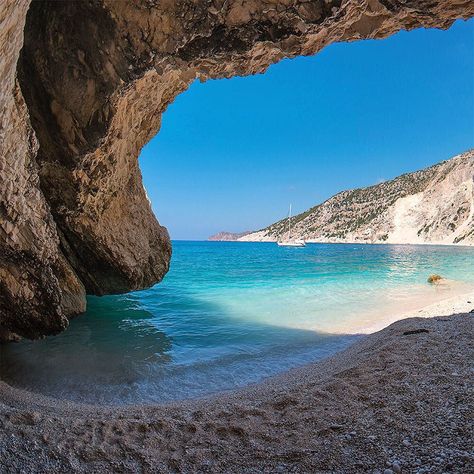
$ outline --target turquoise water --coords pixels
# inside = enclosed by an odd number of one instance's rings
[[[474,287],[474,248],[426,246],[311,244],[304,248],[284,248],[272,243],[179,242],[174,242],[171,270],[162,283],[148,290],[117,296],[89,298],[87,314],[72,320],[69,329],[60,335],[40,341],[4,345],[1,349],[0,367],[2,378],[13,385],[50,395],[79,401],[109,403],[142,403],[176,400],[236,388],[331,354],[353,342],[365,328],[383,320],[384,316],[402,308],[415,308],[422,301],[427,302],[448,296],[426,283],[428,274],[436,273]]]

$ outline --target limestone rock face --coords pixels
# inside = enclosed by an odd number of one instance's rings
[[[474,4],[469,0],[313,0],[176,0],[94,0],[73,2],[6,0],[0,3],[0,87],[1,101],[0,168],[0,332],[35,338],[65,329],[68,317],[85,310],[85,292],[99,295],[145,288],[160,280],[168,269],[171,251],[168,233],[155,219],[143,188],[137,158],[142,147],[159,130],[161,115],[178,94],[194,80],[260,73],[282,58],[314,54],[332,42],[385,37],[399,30],[426,27],[448,28],[455,19],[474,16]]]

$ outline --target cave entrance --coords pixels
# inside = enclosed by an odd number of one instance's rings
[[[215,138],[199,150],[188,143],[189,129],[174,137],[175,152],[154,151],[150,141],[160,128],[162,114],[194,80],[257,74],[286,57],[314,55],[331,43],[387,37],[405,28],[428,27],[448,28],[456,18],[467,18],[471,13],[468,3],[433,2],[414,9],[401,2],[371,2],[361,5],[334,0],[272,9],[260,4],[226,5],[220,10],[191,2],[101,2],[32,2],[26,12],[23,43],[16,71],[21,91],[17,89],[16,106],[23,109],[20,121],[25,125],[21,141],[29,141],[25,166],[32,175],[25,189],[45,215],[30,213],[31,220],[12,222],[26,227],[14,235],[34,235],[25,245],[30,254],[21,264],[29,278],[29,289],[22,295],[13,284],[12,307],[22,315],[8,327],[14,333],[36,337],[64,330],[68,318],[85,310],[86,295],[118,294],[150,287],[161,280],[169,269],[171,242],[163,223],[169,227],[172,238],[204,238],[222,225],[247,229],[263,225],[284,213],[290,200],[299,211],[334,192],[334,187],[346,187],[343,174],[360,172],[364,160],[378,156],[364,175],[366,182],[388,177],[368,175],[376,163],[399,163],[400,155],[379,143],[396,135],[412,153],[402,153],[415,159],[414,147],[424,142],[421,124],[440,118],[432,104],[422,120],[404,111],[411,128],[394,119],[404,114],[398,103],[384,103],[384,98],[393,96],[398,84],[392,80],[405,69],[383,71],[383,60],[377,58],[378,68],[362,54],[360,63],[339,62],[339,73],[331,76],[324,67],[315,74],[320,80],[314,95],[303,92],[307,73],[300,70],[298,80],[287,84],[289,93],[283,101],[283,90],[275,91],[272,99],[253,98],[263,116],[252,111],[254,129],[235,127],[233,140],[218,139],[219,113],[195,136]],[[346,87],[365,67],[373,71],[364,78],[378,77],[371,90],[365,89],[365,102],[356,94],[347,94]],[[143,171],[149,166],[145,154],[151,150],[160,169],[145,173],[149,195],[156,207],[159,223],[147,198],[137,158],[147,142],[142,159]],[[432,45],[409,56],[421,63],[436,52]],[[337,57],[342,46],[330,46],[318,58]],[[354,130],[366,149],[346,146]],[[344,130],[340,118],[353,112],[350,130]],[[434,139],[424,152],[425,158],[441,148]],[[240,112],[241,124],[253,124],[246,110]],[[210,189],[206,199],[195,184],[200,182]],[[174,183],[175,194],[162,194],[168,183]],[[35,274],[39,267],[50,275],[44,281]],[[440,71],[434,71],[429,84],[439,83]],[[166,143],[166,123],[157,142]],[[459,91],[454,80],[443,91]],[[272,68],[266,76],[268,90],[274,73]],[[241,102],[250,106],[249,93],[243,94]],[[434,125],[431,139],[443,134]],[[178,198],[193,195],[187,205]],[[233,104],[234,119],[239,117],[237,104]],[[173,104],[165,117],[171,123]],[[22,258],[14,247],[12,260]],[[31,300],[30,294],[46,296]],[[247,81],[263,81],[261,76]],[[459,136],[451,133],[447,141]]]
[[[135,38],[111,37],[115,23],[96,3],[67,2],[53,5],[53,13],[95,8],[106,27],[97,32],[93,21],[88,25],[61,22],[37,1],[32,8],[42,19],[35,24],[30,15],[19,76],[39,143],[38,162],[41,185],[59,230],[60,250],[91,294],[121,293],[150,286],[166,273],[171,250],[166,232],[158,225],[146,201],[136,158],[144,143],[140,161],[146,188],[162,223],[169,227],[173,239],[200,240],[220,230],[253,230],[281,217],[290,200],[301,211],[342,189],[370,184],[448,157],[471,136],[472,113],[463,86],[472,69],[472,58],[468,64],[456,36],[472,32],[472,23],[457,23],[449,32],[425,31],[404,32],[387,40],[330,46],[317,56],[281,62],[262,76],[194,84],[168,108],[159,137],[149,140],[160,126],[160,115],[177,94],[188,86],[187,66],[145,73],[131,64],[129,45]],[[71,323],[70,332],[35,345],[26,341],[10,349],[9,361],[18,360],[21,370],[9,372],[10,383],[74,400],[89,395],[92,401],[127,403],[172,400],[240,386],[337,351],[353,341],[351,324],[334,329],[333,320],[340,314],[346,292],[327,286],[309,285],[307,276],[319,265],[320,277],[348,262],[333,260],[325,267],[311,255],[299,261],[288,257],[284,268],[273,254],[275,246],[232,256],[223,251],[210,265],[208,252],[194,243],[175,244],[183,265],[169,274],[165,283],[145,291],[118,296],[91,297],[89,313]],[[44,58],[35,54],[45,32],[35,30],[48,23],[49,28],[71,28],[71,51],[54,46]],[[356,267],[373,261],[374,282],[383,281],[379,263],[386,260],[385,250],[371,245],[369,258],[360,248]],[[365,278],[359,276],[356,287],[359,292],[350,309],[378,314],[364,296]],[[178,53],[183,62],[196,50],[214,47],[203,38]],[[397,257],[407,269],[415,256],[402,250]],[[87,56],[98,44],[111,46],[106,54]],[[325,316],[316,329],[309,317],[324,309]],[[441,248],[438,257],[452,267],[454,257]],[[278,268],[259,265],[258,256],[264,253]],[[460,268],[467,263],[467,251],[455,255]],[[66,74],[54,68],[71,65]],[[39,77],[38,83],[28,83],[28,77]],[[232,45],[241,53],[242,45],[237,41]],[[47,53],[50,41],[43,41]],[[124,76],[129,87],[122,88]]]

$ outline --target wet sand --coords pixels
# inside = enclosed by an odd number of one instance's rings
[[[3,472],[259,472],[378,472],[388,474],[392,472],[474,472],[474,433],[472,429],[474,398],[474,312],[441,317],[404,319],[360,340],[349,348],[321,362],[308,365],[242,390],[207,398],[166,405],[117,408],[89,406],[60,401],[15,389],[0,382],[0,455]]]

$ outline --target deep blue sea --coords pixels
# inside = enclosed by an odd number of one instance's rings
[[[458,289],[474,287],[474,248],[433,246],[330,244],[311,244],[303,248],[284,248],[272,243],[194,242],[174,241],[171,271],[161,283],[150,289],[125,295],[89,298],[87,313],[71,321],[69,329],[57,336],[34,342],[28,341],[1,346],[0,368],[3,379],[16,386],[63,398],[88,402],[113,403],[149,403],[189,398],[243,386],[289,369],[332,354],[350,344],[368,330],[392,313],[419,308],[423,304],[451,296],[452,290],[435,288],[427,283],[428,275],[435,272],[460,283]]]

